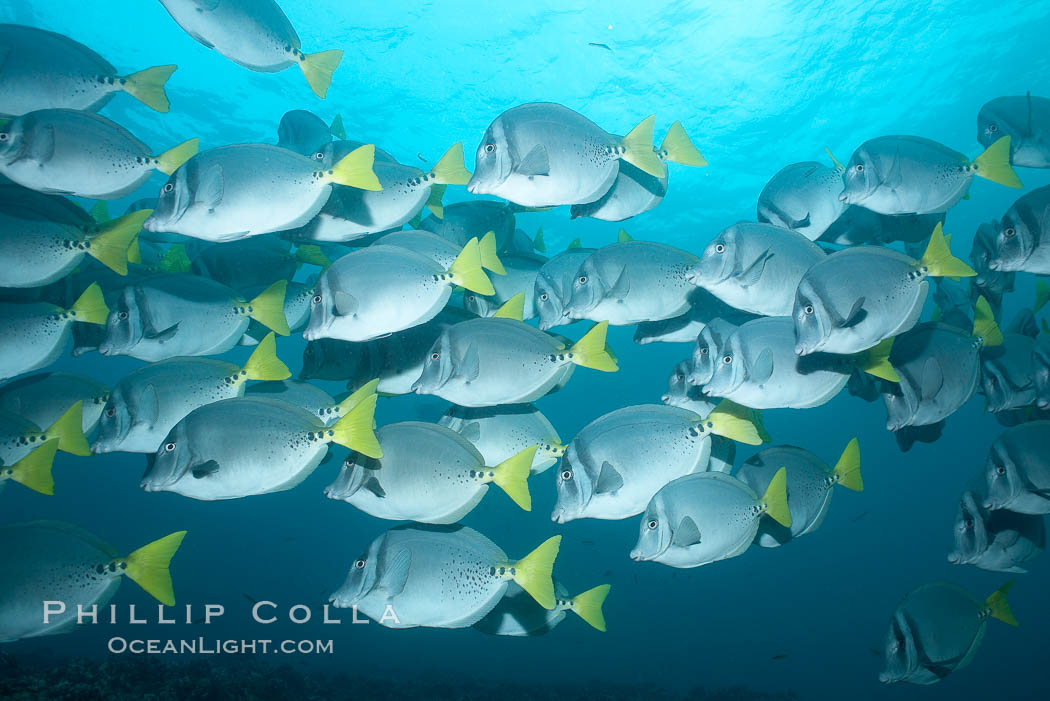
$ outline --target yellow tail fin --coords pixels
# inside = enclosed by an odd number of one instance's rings
[[[665,167],[653,148],[653,126],[655,119],[655,115],[650,115],[636,126],[620,143],[620,157],[635,166],[654,177],[661,178],[665,176]]]
[[[378,396],[377,390],[380,380],[377,378],[367,382],[340,402],[336,407],[337,413],[341,416],[345,416],[366,399],[373,395]]]
[[[703,167],[709,164],[692,142],[685,131],[681,121],[675,121],[668,130],[661,145],[660,152],[664,159],[686,166]]]
[[[270,332],[260,341],[246,362],[242,369],[244,380],[284,380],[291,376],[290,369],[278,358],[276,351],[275,332]]]
[[[481,266],[485,269],[499,275],[506,275],[506,271],[497,253],[497,245],[494,231],[488,231],[482,238],[479,243],[481,262]]]
[[[447,187],[445,184],[435,184],[431,186],[430,192],[424,206],[438,219],[443,219],[443,211],[444,211],[442,199]]]
[[[67,311],[74,313],[73,321],[102,325],[106,324],[109,313],[100,286],[96,283],[91,283]]]
[[[192,138],[168,150],[156,157],[158,162],[155,169],[167,175],[171,175],[180,167],[198,153],[200,140],[199,138]]]
[[[104,225],[100,232],[90,240],[90,244],[87,251],[91,256],[115,272],[121,275],[127,275],[127,265],[130,260],[129,250],[132,243],[141,230],[142,224],[153,212],[149,209],[144,209],[127,214]]]
[[[536,235],[533,240],[533,247],[537,252],[544,253],[547,251],[544,238],[544,233],[542,227],[538,227]]]
[[[978,176],[1005,186],[1018,189],[1023,187],[1021,180],[1013,169],[1010,162],[1011,154],[1011,137],[1007,135],[1002,137],[989,146],[985,151],[974,160],[975,172]]]
[[[175,65],[163,65],[149,68],[124,77],[123,90],[150,108],[162,113],[167,113],[170,109],[170,103],[164,89],[166,82],[178,67]]]
[[[343,120],[341,114],[336,114],[332,121],[330,128],[330,133],[338,139],[341,140],[346,140],[346,134]]]
[[[580,238],[576,238],[568,244],[566,250],[570,250],[575,249],[582,248],[582,243]]]
[[[79,456],[86,456],[91,455],[91,450],[82,428],[83,401],[79,400],[69,407],[44,433],[45,439],[58,438],[58,450]]]
[[[13,480],[41,494],[54,495],[54,483],[51,470],[54,458],[59,446],[59,440],[54,438],[47,441],[9,467],[0,467],[0,475]]]
[[[606,343],[608,324],[607,320],[594,325],[581,339],[572,346],[569,357],[572,362],[577,365],[605,372],[614,372],[618,370],[617,360],[612,354]]]
[[[175,600],[172,581],[169,569],[170,561],[180,546],[187,531],[178,531],[146,545],[131,553],[125,560],[127,576],[144,590],[166,606],[174,606]]]
[[[482,269],[480,246],[476,237],[470,239],[447,271],[451,276],[452,282],[471,291],[484,295],[493,295],[495,291],[489,279]]]
[[[165,272],[177,273],[190,271],[192,266],[186,251],[184,244],[171,244],[158,264],[159,269]]]
[[[515,319],[519,321],[523,321],[525,296],[525,292],[519,292],[506,301],[493,315],[494,318],[502,318]]]
[[[865,372],[876,377],[892,382],[900,383],[900,377],[896,370],[890,363],[889,359],[895,338],[887,338],[872,348],[857,355],[858,367]]]
[[[931,236],[925,252],[920,262],[920,266],[926,268],[928,275],[936,277],[971,277],[976,276],[976,272],[963,261],[952,255],[947,241],[943,232],[942,224],[938,222]]]
[[[980,338],[983,346],[1000,346],[1004,341],[1003,334],[995,321],[993,311],[984,296],[979,296],[976,303],[973,331],[974,336]]]
[[[764,512],[785,527],[790,528],[792,524],[792,518],[789,511],[787,496],[787,482],[786,467],[781,467],[774,476],[761,499],[764,508]]]
[[[108,209],[108,203],[104,200],[97,200],[89,212],[90,215],[95,222],[101,224],[106,222],[110,219]]]
[[[330,86],[333,75],[343,56],[343,50],[330,50],[317,53],[307,54],[299,60],[299,66],[311,88],[319,98],[325,99]]]
[[[1050,285],[1044,280],[1041,279],[1036,281],[1036,290],[1035,301],[1033,307],[1033,313],[1038,313],[1050,300]]]
[[[552,610],[556,604],[552,575],[553,566],[560,547],[561,536],[557,535],[548,539],[522,559],[510,565],[514,572],[512,576],[513,580],[535,599],[544,609]]]
[[[295,254],[296,259],[302,263],[306,264],[319,266],[323,269],[327,269],[332,263],[317,244],[304,244],[297,247]]]
[[[841,485],[854,491],[863,491],[863,482],[861,472],[861,464],[859,442],[857,438],[853,438],[847,444],[833,470],[833,474]]]
[[[437,183],[448,185],[466,185],[471,177],[471,173],[465,168],[464,163],[463,147],[461,142],[457,142],[450,147],[434,166],[431,175]]]
[[[728,400],[723,400],[713,409],[702,423],[711,433],[728,438],[737,442],[753,445],[759,445],[763,443],[762,433],[759,426],[755,422],[754,417],[761,417],[758,412],[734,403]]]
[[[626,231],[626,230],[622,228],[618,230],[617,238],[617,242],[621,243],[625,242],[629,242],[634,240]]]
[[[612,586],[608,584],[603,584],[582,593],[569,600],[569,608],[576,613],[586,622],[599,631],[606,632],[606,625],[602,607],[604,602]]]
[[[486,471],[492,473],[491,480],[498,486],[520,507],[526,511],[531,511],[531,498],[527,480],[531,473],[531,467],[539,445],[534,445],[505,460],[498,465]]]
[[[141,250],[137,236],[132,238],[127,250],[127,263],[136,264],[143,264],[141,253]]]
[[[829,158],[832,162],[835,170],[836,170],[840,173],[844,173],[846,169],[844,165],[835,157],[828,147],[824,147],[824,149]]]
[[[338,444],[372,458],[381,458],[383,453],[374,431],[374,414],[378,397],[373,393],[363,399],[352,409],[328,429],[332,434],[332,440]]]
[[[287,281],[279,280],[273,284],[248,303],[248,312],[250,317],[280,335],[285,336],[290,335],[290,329],[284,311],[284,303],[287,285]]]
[[[375,145],[369,144],[359,147],[345,156],[333,166],[327,175],[330,182],[345,186],[372,191],[381,191],[383,188],[373,170]]]
[[[1010,580],[987,598],[986,602],[991,616],[1011,626],[1018,626],[1019,624],[1012,612],[1007,597],[1007,593],[1014,584],[1014,580]]]

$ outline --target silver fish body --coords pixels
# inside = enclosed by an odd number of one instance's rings
[[[1016,166],[1035,168],[1050,168],[1050,98],[1029,95],[1023,96],[1005,96],[996,98],[984,104],[980,110],[977,119],[977,139],[986,148],[1003,136],[1011,136],[1011,163]]]
[[[1041,420],[1021,424],[1010,428],[1003,432],[993,445],[985,467],[986,488],[985,509],[1005,509],[1026,514],[1050,514],[1050,440],[1050,421]]]
[[[636,405],[617,410],[598,418],[583,428],[569,444],[556,479],[558,498],[551,518],[561,524],[578,518],[623,519],[639,514],[662,487],[678,477],[707,470],[711,449],[710,434],[704,429],[701,417],[688,410],[662,405]]]
[[[948,556],[948,561],[954,564],[970,564],[984,570],[1001,572],[1022,573],[1027,571],[1020,566],[1036,556],[1045,549],[1045,521],[1043,516],[1017,513],[1009,510],[987,510],[979,502],[979,497],[968,490],[962,495],[954,528],[955,548]]]
[[[542,265],[537,273],[534,285],[533,301],[539,320],[539,329],[546,330],[572,321],[563,313],[571,298],[576,274],[582,264],[597,249],[581,248],[568,249],[550,258]]]
[[[825,251],[801,234],[768,224],[741,222],[724,230],[706,246],[699,262],[688,275],[691,283],[705,289],[731,307],[744,312],[768,316],[786,316],[790,314],[794,292],[806,271],[826,257]]]
[[[796,231],[812,241],[816,241],[841,215],[847,206],[837,198],[842,189],[841,172],[817,162],[809,161],[785,166],[767,182],[759,196],[757,208],[757,221],[772,224],[779,227]]]
[[[697,258],[688,252],[663,244],[641,241],[628,241],[609,245],[597,250],[581,264],[573,283],[572,295],[563,311],[568,318],[607,321],[612,325],[626,325],[672,318],[683,314],[690,308],[693,285],[687,280],[687,272],[697,263]]]

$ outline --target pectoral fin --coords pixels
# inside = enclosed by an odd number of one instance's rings
[[[944,382],[943,372],[939,361],[933,357],[929,357],[924,364],[921,381],[920,391],[920,395],[923,400],[928,400],[936,396],[942,387]]]
[[[194,466],[191,470],[191,473],[194,479],[201,479],[219,471],[219,465],[215,460],[210,460]]]
[[[606,297],[622,301],[630,291],[630,281],[628,271],[625,265],[621,271],[616,281],[606,294]]]
[[[621,475],[609,462],[605,461],[602,465],[595,487],[595,492],[601,494],[613,493],[620,489],[624,483]]]
[[[772,352],[769,348],[765,348],[760,353],[751,368],[749,374],[750,379],[756,383],[761,384],[768,380],[773,371],[773,357]]]
[[[856,300],[849,312],[845,317],[839,316],[829,304],[828,309],[829,313],[835,325],[840,328],[849,328],[854,326],[867,317],[867,311],[863,309],[866,298],[862,297]]]
[[[224,177],[222,165],[213,162],[201,175],[196,192],[195,203],[212,211],[221,203],[224,195]]]
[[[55,144],[54,128],[51,126],[47,126],[35,133],[29,144],[28,153],[28,158],[37,162],[37,163],[44,164],[51,160],[54,154]]]
[[[336,291],[333,296],[334,300],[334,306],[336,315],[341,316],[350,316],[355,315],[359,307],[358,301],[354,296],[347,292],[343,291]]]
[[[544,146],[536,144],[520,162],[515,170],[518,174],[526,176],[548,176],[550,167],[548,155]]]
[[[750,287],[760,280],[766,264],[774,255],[771,249],[766,249],[745,269],[741,270],[735,277],[736,281],[743,287]]]
[[[673,544],[679,547],[689,547],[701,543],[701,534],[694,520],[690,516],[685,516],[681,520],[675,530],[674,535],[672,540]]]
[[[396,551],[388,560],[384,560],[379,563],[384,569],[380,577],[378,587],[384,590],[391,597],[397,596],[403,591],[408,578],[411,562],[411,555],[409,550],[403,548]]]
[[[468,348],[458,368],[458,375],[468,382],[475,380],[479,374],[479,356],[477,348],[475,344],[471,344]]]
[[[480,422],[475,421],[468,424],[460,431],[460,435],[469,441],[474,442],[478,441],[480,438]]]

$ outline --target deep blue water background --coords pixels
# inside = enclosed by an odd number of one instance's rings
[[[670,193],[658,208],[623,224],[635,238],[661,241],[697,252],[724,226],[754,217],[756,196],[767,179],[788,162],[821,159],[826,144],[844,161],[864,139],[891,133],[921,134],[976,156],[976,112],[985,101],[1002,94],[1050,94],[1046,5],[1020,2],[810,2],[790,1],[635,3],[534,2],[527,3],[282,1],[308,52],[340,47],[347,51],[326,101],[315,99],[298,70],[259,75],[237,66],[187,37],[156,1],[3,0],[0,19],[63,32],[97,50],[123,73],[167,62],[181,66],[168,85],[173,111],[161,116],[120,95],[104,111],[159,151],[194,135],[207,147],[250,141],[275,142],[278,119],[290,108],[312,109],[326,119],[341,112],[350,138],[374,142],[409,164],[420,154],[433,161],[455,140],[471,155],[485,126],[504,109],[529,100],[559,101],[618,134],[656,112],[658,137],[679,118],[712,165],[701,170],[672,167]],[[884,408],[843,395],[820,409],[768,411],[765,422],[776,443],[798,444],[833,462],[851,436],[861,438],[865,492],[838,491],[821,531],[777,550],[753,549],[740,558],[685,572],[628,559],[638,522],[573,522],[556,528],[549,519],[555,470],[533,482],[534,511],[524,514],[494,489],[465,521],[518,557],[555,532],[565,535],[556,573],[573,593],[606,581],[614,585],[606,605],[609,633],[599,634],[573,617],[542,639],[495,639],[470,630],[388,630],[377,626],[254,626],[244,597],[320,605],[371,540],[389,526],[321,493],[337,472],[338,458],[290,492],[209,504],[138,488],[143,456],[58,457],[54,498],[10,486],[0,497],[0,521],[53,518],[76,522],[126,551],[176,529],[190,531],[172,566],[179,604],[223,603],[228,614],[212,626],[142,626],[150,637],[335,638],[336,657],[280,659],[305,669],[319,664],[374,675],[427,678],[459,675],[541,681],[605,679],[680,687],[743,684],[766,690],[795,690],[803,699],[1036,698],[1047,694],[1050,560],[1036,559],[1009,595],[1021,628],[993,623],[972,666],[932,688],[878,683],[884,631],[897,600],[923,582],[951,579],[983,598],[1009,577],[947,564],[957,497],[1001,429],[977,397],[950,419],[941,441],[901,454],[884,426]],[[566,389],[537,403],[567,442],[585,423],[622,405],[659,401],[672,365],[689,353],[688,345],[633,345],[631,327],[610,333],[622,370],[613,376],[580,369]],[[977,223],[1001,215],[1018,193],[981,181],[947,217],[956,252],[967,253]],[[565,208],[517,217],[530,234],[541,224],[552,253],[579,236],[588,247],[613,241],[619,224],[570,219]],[[110,635],[147,635],[130,627],[101,626],[72,635],[24,641],[6,649],[100,655]],[[381,400],[377,421],[437,420],[446,406],[436,399],[408,396]],[[113,384],[139,361],[90,355],[55,365]],[[1023,274],[1006,302],[1006,319],[1032,300],[1034,279]],[[303,340],[283,339],[278,352],[298,372]],[[126,582],[114,601],[152,606],[142,590]],[[1027,190],[1050,182],[1050,173],[1021,170]],[[159,175],[136,196],[153,196],[162,180]],[[445,201],[468,198],[464,188],[450,188]],[[737,464],[754,451],[741,445]]]

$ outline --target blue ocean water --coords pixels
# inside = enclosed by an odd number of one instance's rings
[[[706,2],[350,3],[333,0],[285,0],[281,3],[309,52],[338,47],[346,51],[326,101],[316,99],[299,72],[251,73],[193,41],[155,1],[4,0],[0,20],[59,31],[94,48],[122,72],[170,62],[180,66],[168,85],[171,113],[158,115],[130,99],[116,98],[103,111],[150,144],[166,147],[198,135],[204,148],[243,142],[275,142],[277,121],[289,109],[310,109],[326,119],[341,113],[349,137],[380,145],[403,162],[434,161],[456,140],[470,156],[491,119],[516,104],[539,100],[563,103],[614,133],[624,133],[649,113],[657,114],[657,134],[679,119],[711,165],[698,169],[672,167],[669,194],[659,207],[622,224],[634,238],[664,242],[698,253],[726,225],[755,218],[755,200],[767,179],[787,163],[822,159],[825,145],[844,161],[863,140],[885,134],[924,135],[975,157],[977,110],[996,95],[1050,94],[1046,7],[1037,3],[780,1]],[[182,528],[190,532],[172,567],[179,604],[224,604],[228,614],[211,626],[139,626],[153,636],[334,638],[336,655],[280,660],[307,670],[326,667],[390,678],[453,679],[462,676],[530,683],[597,680],[672,687],[745,685],[765,691],[795,691],[802,699],[1033,699],[1047,694],[1050,561],[1035,559],[1009,595],[1021,627],[992,624],[973,664],[932,688],[879,684],[884,631],[898,599],[922,583],[956,581],[982,599],[1009,577],[947,563],[957,499],[1002,428],[976,398],[949,419],[942,438],[902,454],[886,429],[884,408],[843,394],[819,409],[764,412],[774,442],[800,445],[832,462],[852,436],[861,439],[865,491],[838,494],[820,531],[776,550],[754,549],[741,557],[690,571],[630,561],[637,521],[551,523],[555,470],[535,480],[533,512],[525,513],[495,489],[464,521],[518,557],[555,532],[564,535],[557,573],[572,592],[611,582],[604,635],[573,618],[541,638],[502,639],[467,630],[389,630],[376,625],[275,624],[262,630],[250,621],[248,598],[320,606],[339,585],[356,556],[389,525],[323,495],[340,461],[322,466],[298,488],[277,494],[210,504],[138,488],[145,458],[121,454],[80,458],[59,454],[53,498],[10,488],[0,496],[2,522],[49,518],[76,522],[124,550]],[[659,401],[672,366],[691,351],[687,344],[634,345],[630,327],[612,329],[608,340],[621,360],[618,374],[579,371],[565,389],[536,403],[567,441],[592,419],[621,406]],[[946,224],[956,251],[967,251],[978,223],[1001,216],[1019,193],[977,180],[968,199],[950,211]],[[567,208],[518,215],[518,225],[530,233],[542,225],[550,252],[577,238],[594,248],[614,240],[620,224],[568,218]],[[18,651],[102,656],[109,637],[146,633],[120,624],[17,643]],[[411,395],[381,400],[376,421],[437,420],[447,405],[436,398]],[[94,355],[62,359],[53,369],[83,373],[112,385],[140,362]],[[1022,274],[1004,306],[1004,320],[1032,303],[1035,277]],[[114,602],[154,609],[148,595],[126,582]],[[278,352],[297,373],[303,341],[281,339]],[[1050,183],[1050,172],[1020,170],[1027,190]],[[153,196],[164,180],[158,174],[135,197]],[[464,188],[449,187],[445,202],[470,199]],[[249,351],[239,347],[228,356],[243,362]],[[738,464],[754,451],[741,445]]]

